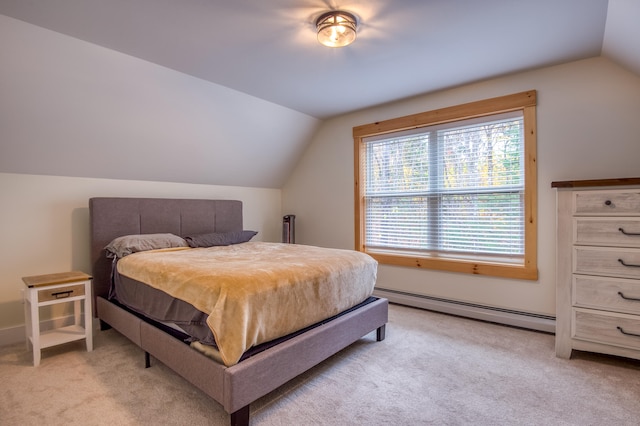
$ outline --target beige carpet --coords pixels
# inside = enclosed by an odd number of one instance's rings
[[[376,343],[374,333],[252,405],[252,425],[640,425],[640,362],[579,352],[569,361],[555,358],[552,335],[481,322],[391,304],[386,341]],[[115,331],[97,332],[94,352],[86,353],[83,343],[77,342],[44,350],[41,366],[35,369],[24,344],[0,347],[0,425],[228,425],[228,416],[219,405],[154,360],[150,369],[143,369],[143,353]]]

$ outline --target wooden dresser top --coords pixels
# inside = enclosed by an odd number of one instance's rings
[[[617,186],[640,185],[640,177],[635,177],[631,178],[622,178],[604,179],[584,180],[562,181],[555,181],[551,183],[551,188],[577,188],[588,187],[611,186]]]

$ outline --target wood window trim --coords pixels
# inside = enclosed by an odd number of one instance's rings
[[[355,185],[354,189],[355,211],[355,249],[362,252],[367,252],[364,242],[364,198],[360,184],[364,171],[361,160],[364,154],[364,138],[472,118],[519,110],[523,111],[524,121],[525,166],[525,205],[524,218],[525,252],[523,264],[516,265],[472,260],[444,259],[436,257],[409,256],[390,254],[368,253],[382,264],[402,266],[529,280],[538,280],[537,257],[537,136],[536,112],[537,96],[535,89],[510,95],[488,99],[377,122],[353,127]]]

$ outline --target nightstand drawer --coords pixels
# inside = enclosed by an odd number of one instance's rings
[[[62,287],[55,287],[55,288],[39,290],[38,293],[38,303],[54,300],[56,300],[85,295],[85,284],[79,284],[77,285],[68,286]]]
[[[573,287],[572,302],[575,307],[599,309],[603,310],[633,314],[640,314],[640,281],[636,280],[574,275],[573,280]]]
[[[636,216],[640,215],[640,190],[626,190],[624,191],[592,191],[576,192],[574,195],[574,214],[579,215],[615,216],[620,215]]]
[[[629,315],[621,314],[609,314],[601,312],[582,310],[573,310],[574,320],[573,337],[577,339],[633,349],[640,349],[640,318]]]
[[[582,247],[578,246],[573,248],[574,273],[589,275],[605,276],[640,279],[640,249],[628,248]]]
[[[629,247],[640,247],[640,218],[602,218],[580,217],[574,220],[574,243],[580,245],[595,245],[606,246]]]

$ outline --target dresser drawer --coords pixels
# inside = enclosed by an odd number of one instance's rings
[[[601,218],[579,217],[574,219],[574,243],[582,245],[596,245],[626,247],[640,247],[640,218]]]
[[[79,284],[77,285],[68,286],[62,287],[58,287],[51,289],[44,289],[38,291],[38,302],[43,302],[68,298],[72,297],[81,296],[85,294],[85,284]]]
[[[572,304],[576,307],[600,309],[610,311],[622,312],[632,314],[640,314],[640,281],[637,280],[573,275],[572,300]]]
[[[573,206],[574,214],[579,215],[618,216],[616,215],[640,216],[640,190],[627,190],[615,191],[582,191],[574,193],[574,200]]]
[[[633,349],[640,349],[640,318],[630,315],[608,313],[604,312],[574,309],[573,314],[573,323],[572,338]]]
[[[582,247],[578,246],[573,248],[573,272],[580,274],[640,279],[640,249],[629,248],[589,247]]]

